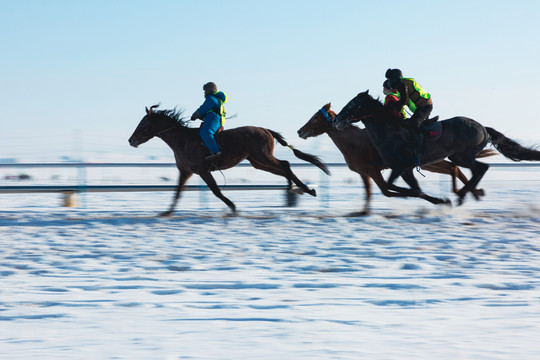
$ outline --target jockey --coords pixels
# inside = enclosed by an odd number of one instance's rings
[[[203,85],[205,100],[203,104],[195,111],[191,117],[191,120],[199,119],[203,119],[199,134],[204,143],[210,151],[210,155],[205,158],[207,160],[212,160],[221,156],[221,152],[215,138],[215,135],[224,124],[225,118],[225,112],[223,104],[227,101],[227,95],[220,91],[219,92],[216,84],[212,82],[209,82]]]
[[[430,94],[425,91],[413,78],[404,78],[400,69],[388,69],[385,75],[389,82],[390,86],[398,92],[401,98],[396,102],[391,105],[398,111],[402,109],[404,105],[408,105],[414,113],[407,121],[413,129],[419,129],[423,122],[427,120],[433,108],[433,103]],[[420,131],[413,132],[415,138],[413,146],[414,150],[414,159],[417,166],[420,164],[420,153],[423,141],[423,137]],[[412,104],[415,109],[411,108]]]
[[[385,95],[384,104],[386,106],[390,106],[392,105],[388,105],[400,100],[400,95],[395,90],[390,87],[389,80],[387,80],[383,82],[383,94]],[[393,114],[397,117],[402,117],[400,118],[405,119],[407,118],[406,114],[405,109],[403,106],[400,111],[395,110]]]

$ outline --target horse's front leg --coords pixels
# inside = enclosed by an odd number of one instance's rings
[[[210,172],[204,172],[206,173],[201,173],[200,175],[204,182],[206,183],[213,193],[213,194],[223,201],[233,212],[236,212],[236,207],[233,202],[223,195],[216,182]]]
[[[160,216],[167,216],[171,215],[174,211],[175,207],[180,196],[181,191],[183,190],[184,186],[187,181],[193,174],[194,173],[184,170],[180,170],[179,182],[178,183],[172,203],[169,208],[170,209],[160,214]]]
[[[390,190],[395,191],[403,195],[404,196],[416,196],[416,195],[413,191],[413,190],[400,187],[394,184],[394,181],[402,174],[403,170],[403,169],[396,168],[392,168],[391,174],[390,175],[387,181],[387,189]]]
[[[413,168],[409,169],[406,169],[401,175],[404,180],[411,188],[411,189],[415,195],[413,196],[421,198],[434,204],[444,204],[451,205],[451,201],[448,199],[444,199],[433,197],[423,193],[413,173]]]

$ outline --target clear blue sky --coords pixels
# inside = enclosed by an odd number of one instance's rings
[[[322,139],[300,140],[295,133],[324,103],[331,101],[336,111],[358,92],[368,89],[375,95],[381,95],[385,69],[399,67],[406,76],[414,77],[434,98],[434,113],[444,117],[466,115],[528,144],[540,143],[540,116],[536,106],[540,79],[540,0],[488,1],[317,1],[234,1],[134,1],[64,1],[0,0],[0,45],[0,102],[1,108],[0,157],[42,158],[82,151],[93,159],[115,155],[156,155],[171,154],[158,138],[138,149],[129,148],[127,140],[144,113],[144,107],[160,102],[163,108],[183,107],[189,115],[203,102],[202,84],[213,80],[229,97],[227,112],[239,116],[228,121],[226,126],[254,125],[267,127],[283,133],[289,142],[303,149],[320,149],[319,156],[335,150]]]

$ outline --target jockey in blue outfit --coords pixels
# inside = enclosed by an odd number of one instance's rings
[[[212,160],[221,156],[221,152],[215,138],[215,135],[224,124],[225,118],[225,112],[223,104],[227,101],[227,95],[217,89],[217,85],[210,81],[203,86],[205,101],[191,116],[191,120],[202,119],[203,122],[201,126],[199,134],[204,143],[210,151],[210,155],[206,157],[206,160]]]

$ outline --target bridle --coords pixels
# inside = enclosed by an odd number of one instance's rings
[[[372,113],[366,114],[366,113],[363,107],[359,109],[362,113],[362,115],[361,116],[352,118],[345,120],[343,120],[349,124],[367,119],[375,115]],[[329,118],[326,119],[330,122]],[[324,116],[324,113],[323,114]]]
[[[322,108],[319,110],[324,117],[328,123],[332,124],[332,120],[333,120],[328,113],[326,109]]]
[[[361,107],[360,110],[362,113],[362,115],[358,117],[351,118],[349,121],[352,122],[357,122],[363,120],[364,120],[373,116],[374,115],[373,113],[367,114],[366,113],[364,107]]]

